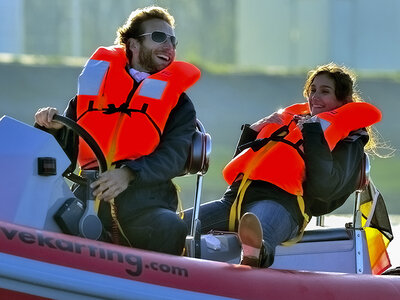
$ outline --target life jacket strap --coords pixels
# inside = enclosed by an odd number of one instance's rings
[[[77,120],[78,121],[86,114],[93,111],[102,111],[103,113],[104,114],[109,115],[115,113],[119,113],[128,115],[130,118],[132,112],[143,113],[153,125],[157,132],[159,137],[161,138],[162,133],[160,128],[147,112],[148,104],[144,102],[140,110],[136,109],[128,108],[129,103],[125,102],[123,103],[118,107],[116,107],[115,104],[109,104],[108,103],[107,108],[94,108],[94,101],[89,101],[88,105],[88,109],[79,116]]]
[[[295,237],[294,238],[282,243],[283,246],[290,246],[296,243],[302,239],[304,232],[304,231],[310,220],[310,217],[305,212],[305,203],[303,198],[299,193],[297,196],[297,202],[300,209],[301,213],[303,217],[303,223],[301,227],[300,229],[299,227],[299,232],[297,236]]]
[[[114,199],[110,200],[110,212],[112,219],[112,240],[114,244],[119,244],[119,232],[126,241],[129,246],[132,247],[130,242],[123,230],[119,222],[117,215],[117,211]],[[116,140],[117,132],[119,131],[122,124],[123,117],[123,113],[120,113],[114,132],[112,139],[110,150],[107,155],[106,159],[107,163],[107,170],[115,169],[115,165],[112,164],[116,151]],[[96,197],[94,207],[97,214],[99,209],[100,203],[99,197]]]
[[[125,234],[118,220],[117,215],[117,210],[114,199],[112,199],[109,204],[110,204],[110,212],[112,219],[112,229],[111,236],[113,243],[118,244],[119,244],[119,232],[131,248],[132,246],[129,240]],[[95,200],[94,209],[96,213],[97,214],[98,214],[100,203],[99,197],[97,196]],[[116,165],[111,165],[113,166],[109,166],[108,170],[114,169]]]
[[[229,230],[231,231],[235,231],[238,226],[238,222],[240,218],[241,214],[241,207],[244,196],[246,191],[248,187],[251,183],[253,181],[245,179],[242,179],[241,183],[239,187],[237,195],[234,202],[231,207],[229,221]]]
[[[118,231],[130,247],[132,247],[132,246],[129,240],[125,234],[121,226],[117,217],[117,211],[114,199],[112,199],[110,203],[110,211],[112,218],[112,237],[113,241],[115,244],[119,244],[119,238]]]
[[[244,197],[246,191],[252,180],[248,180],[251,173],[253,169],[257,166],[259,162],[263,157],[265,153],[269,151],[269,150],[278,143],[275,141],[270,141],[264,146],[257,153],[249,163],[243,175],[243,178],[239,187],[238,192],[234,201],[231,207],[229,221],[229,230],[234,232],[237,227],[238,222],[241,216],[241,207]]]
[[[284,143],[294,148],[304,160],[305,157],[303,151],[300,147],[304,144],[302,139],[298,140],[296,143],[290,142],[292,141],[285,140],[283,136],[269,136],[271,137],[261,139],[257,139],[248,143],[242,145],[238,147],[238,148],[240,152],[248,148],[250,148],[255,152],[259,151],[259,150],[271,141],[279,142]]]

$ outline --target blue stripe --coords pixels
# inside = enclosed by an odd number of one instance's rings
[[[104,77],[109,67],[110,63],[106,61],[95,60],[91,59],[87,63],[79,77],[78,82],[78,90],[77,95],[98,95]]]
[[[319,119],[319,121],[321,125],[323,131],[325,132],[326,130],[331,124],[330,122],[323,119]]]
[[[165,89],[167,83],[168,82],[155,79],[148,78],[143,81],[140,91],[139,90],[139,95],[155,99],[161,99],[163,93]]]

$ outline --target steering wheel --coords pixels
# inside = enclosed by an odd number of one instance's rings
[[[67,219],[68,224],[78,222],[78,228],[73,229],[73,234],[82,236],[89,239],[98,240],[102,234],[103,226],[101,221],[95,211],[95,201],[91,196],[91,191],[89,187],[91,181],[95,179],[97,175],[95,171],[91,171],[83,176],[76,175],[70,166],[63,174],[64,177],[80,185],[86,186],[86,207],[79,219],[80,220],[75,220],[76,216],[64,216],[64,224]],[[85,141],[93,152],[97,160],[99,166],[99,170],[101,173],[107,171],[107,163],[105,157],[98,144],[88,132],[78,124],[72,120],[66,117],[58,115],[54,115],[53,120],[66,126]]]
[[[107,171],[107,164],[106,159],[102,151],[97,143],[89,133],[85,129],[75,122],[69,118],[59,115],[54,115],[53,120],[57,122],[62,124],[70,129],[80,137],[86,142],[93,152],[98,162],[99,168],[100,173]],[[86,179],[78,175],[67,169],[67,171],[62,175],[66,178],[78,184],[86,184]]]

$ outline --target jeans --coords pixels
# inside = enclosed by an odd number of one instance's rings
[[[263,231],[263,237],[265,249],[268,255],[273,260],[276,246],[295,237],[298,233],[299,225],[288,211],[284,207],[274,200],[261,200],[242,204],[242,213],[251,212],[257,216],[260,221]],[[231,202],[222,199],[206,203],[200,206],[199,217],[201,224],[202,233],[206,233],[212,230],[218,230],[225,231],[229,230],[229,215],[231,206]],[[190,229],[193,210],[192,208],[184,211],[184,221]]]

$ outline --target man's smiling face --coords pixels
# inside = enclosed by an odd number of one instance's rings
[[[175,35],[174,29],[165,21],[161,19],[151,19],[142,23],[143,34],[147,34],[142,37],[142,41],[135,39],[130,44],[130,49],[133,53],[131,65],[134,68],[139,71],[150,73],[155,73],[167,67],[175,58],[175,46],[172,42],[170,37]],[[160,43],[153,40],[151,33],[156,31],[165,33],[167,36],[166,40]]]

